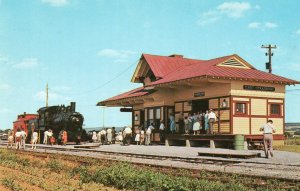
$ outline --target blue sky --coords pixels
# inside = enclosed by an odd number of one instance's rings
[[[97,102],[112,96],[139,86],[129,82],[141,53],[146,53],[162,55],[181,54],[188,58],[209,59],[235,53],[239,55],[258,69],[264,70],[264,63],[268,60],[264,54],[265,50],[259,48],[263,44],[276,44],[278,48],[274,50],[273,63],[273,73],[300,81],[300,22],[299,1],[249,1],[161,0],[126,0],[120,1],[111,0],[0,0],[0,129],[10,128],[17,115],[24,112],[35,113],[38,108],[45,106],[45,85],[49,83],[49,105],[67,104],[71,101],[77,101],[77,110],[85,116],[85,127],[103,126],[103,109],[95,106]],[[299,122],[300,105],[299,101],[300,91],[287,91],[286,100],[286,122]],[[118,126],[130,124],[130,114],[119,112],[119,108],[106,108],[104,124]],[[299,86],[291,86],[287,89],[299,89]]]

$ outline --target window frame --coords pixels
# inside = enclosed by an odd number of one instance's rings
[[[270,108],[269,113],[270,111],[270,116],[282,116],[282,112],[281,105],[283,104],[275,103],[270,103]],[[278,113],[272,113],[272,106],[274,106],[274,105],[278,106]]]
[[[247,104],[249,103],[245,102],[235,102],[235,109],[234,107],[235,111],[235,115],[244,115],[242,116],[248,115],[248,108]],[[245,106],[245,110],[246,111],[242,112],[237,111],[239,103],[240,104],[244,104]]]

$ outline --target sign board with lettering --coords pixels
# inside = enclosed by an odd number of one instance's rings
[[[196,92],[195,94],[194,92],[194,97],[201,97],[205,96],[205,92]]]
[[[275,91],[275,87],[271,87],[259,86],[245,85],[244,84],[243,89],[248,90],[262,91],[266,91],[273,92]]]

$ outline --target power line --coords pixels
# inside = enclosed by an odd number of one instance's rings
[[[132,62],[134,63],[130,65],[129,66],[119,73],[114,77],[106,82],[97,87],[83,92],[76,94],[71,94],[74,95],[83,95],[88,93],[93,92],[101,88],[102,88],[107,85],[121,76],[127,71],[134,65],[136,64],[136,62]]]

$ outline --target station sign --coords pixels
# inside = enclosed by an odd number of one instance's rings
[[[243,89],[248,90],[262,91],[266,91],[273,92],[275,91],[275,87],[258,86],[246,85],[245,86],[244,84]]]
[[[194,92],[194,97],[201,97],[205,96],[205,92],[196,92],[195,94]]]
[[[132,112],[134,110],[131,108],[120,108],[120,112]]]

